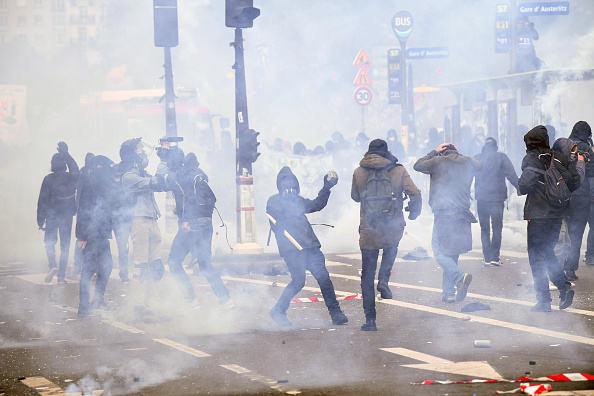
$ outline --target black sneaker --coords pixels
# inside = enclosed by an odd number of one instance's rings
[[[571,286],[566,286],[560,290],[560,298],[559,309],[562,310],[567,308],[571,306],[572,304],[575,292],[576,291],[572,290]]]
[[[45,276],[45,281],[46,283],[50,283],[53,279],[53,278],[58,272],[58,268],[56,267],[54,267],[50,269],[46,277]]]
[[[530,311],[533,312],[551,312],[551,307],[550,303],[545,303],[539,302],[534,306],[530,308]]]
[[[331,318],[334,325],[343,325],[347,323],[348,319],[346,315],[339,309],[330,313]]]
[[[579,279],[575,272],[575,270],[567,270],[566,273],[567,280],[572,281],[578,280]]]
[[[460,302],[464,300],[465,299],[467,294],[468,288],[472,280],[472,275],[468,273],[465,273],[463,277],[458,283],[456,287],[457,287],[456,298],[456,302]]]
[[[376,323],[375,320],[368,319],[365,324],[361,326],[361,330],[364,331],[377,331]]]
[[[292,326],[292,322],[287,319],[286,313],[284,313],[271,309],[269,313],[270,317],[274,320],[277,325],[285,327]]]
[[[377,287],[377,289],[380,293],[382,299],[392,299],[392,294],[390,288],[389,290],[388,282],[384,281],[379,281]]]

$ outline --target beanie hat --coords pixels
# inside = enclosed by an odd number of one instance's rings
[[[67,167],[66,162],[62,154],[58,153],[57,153],[55,154],[54,154],[51,160],[51,171],[54,172],[62,172],[66,171]]]

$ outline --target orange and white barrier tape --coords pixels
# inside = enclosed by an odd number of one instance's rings
[[[319,298],[313,297],[315,298],[297,298],[292,300],[291,302],[294,303],[298,303],[317,302],[321,302],[325,300],[323,298]],[[337,297],[337,300],[345,300],[362,299],[362,294],[358,294],[346,296],[344,297]]]
[[[477,379],[465,381],[451,381],[449,380],[445,381],[429,380],[414,384],[420,385],[441,384],[454,384],[477,383],[514,382],[542,382],[546,381],[557,382],[580,381],[594,381],[594,375],[582,373],[566,373],[562,374],[558,374],[544,377],[535,378],[521,377],[515,380],[481,380]]]
[[[538,395],[550,391],[552,388],[550,384],[536,384],[522,383],[519,388],[514,389],[509,391],[495,391],[494,394],[501,394],[522,393],[530,395]]]

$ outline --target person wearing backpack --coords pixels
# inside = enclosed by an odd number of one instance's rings
[[[524,219],[528,220],[527,229],[527,250],[538,303],[529,310],[536,312],[551,312],[551,300],[548,279],[558,288],[560,294],[559,309],[566,309],[572,304],[574,292],[561,265],[555,256],[554,247],[558,239],[563,218],[572,214],[571,193],[580,187],[580,176],[575,164],[566,156],[559,152],[552,151],[549,147],[549,139],[546,127],[539,125],[528,131],[524,137],[526,148],[526,154],[522,162],[522,173],[519,179],[519,195],[527,195],[524,208]]]
[[[324,177],[324,183],[316,198],[312,200],[301,196],[298,180],[289,167],[285,166],[278,173],[276,182],[279,193],[272,196],[268,199],[266,209],[277,243],[280,256],[284,259],[291,274],[291,281],[283,291],[278,301],[268,313],[279,326],[291,326],[292,324],[285,314],[293,298],[304,287],[306,278],[306,270],[310,271],[320,286],[324,301],[334,325],[344,325],[349,321],[340,308],[331,279],[325,265],[325,256],[320,250],[321,244],[315,234],[306,214],[322,210],[327,204],[330,194],[330,189],[338,183],[338,176],[332,171]]]
[[[458,265],[459,255],[472,250],[472,243],[471,224],[478,222],[470,210],[470,191],[473,175],[480,171],[482,167],[482,162],[474,158],[461,155],[453,143],[444,143],[416,161],[413,170],[430,175],[430,185],[429,204],[434,214],[434,223],[432,235],[432,246],[434,258],[443,269],[442,288],[443,292],[442,301],[448,303],[453,303],[463,301],[467,294],[468,288],[472,280],[472,274],[461,271]]]
[[[477,202],[477,209],[481,231],[481,240],[483,255],[483,264],[499,268],[502,264],[500,260],[500,250],[502,237],[504,206],[504,202],[508,196],[506,178],[518,190],[518,177],[512,163],[506,154],[498,151],[497,141],[490,137],[486,139],[481,153],[473,157],[482,162],[484,167],[475,176],[475,198]],[[491,237],[491,226],[494,232]]]
[[[414,183],[406,170],[388,150],[387,142],[381,139],[375,139],[370,143],[367,151],[353,175],[351,193],[351,198],[356,202],[361,202],[360,211],[359,242],[362,258],[361,288],[363,296],[363,304],[366,322],[360,329],[364,331],[376,331],[376,317],[374,283],[379,251],[383,249],[377,288],[383,299],[392,299],[392,294],[388,285],[391,272],[397,253],[399,243],[403,235],[405,224],[403,213],[403,193],[410,198],[408,207],[410,220],[414,220],[420,215],[422,206],[421,192]]]
[[[59,142],[57,146],[58,153],[54,154],[51,160],[51,173],[44,177],[39,193],[37,212],[37,220],[39,228],[45,232],[44,237],[45,249],[49,264],[49,271],[44,281],[50,283],[57,273],[58,283],[66,283],[65,278],[69,255],[72,230],[73,217],[76,213],[76,184],[80,174],[79,167],[68,151],[68,145],[64,142]],[[55,246],[58,240],[58,234],[60,239],[60,253],[59,267],[56,261]]]

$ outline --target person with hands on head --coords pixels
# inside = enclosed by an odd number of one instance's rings
[[[49,271],[45,279],[47,283],[51,282],[54,276],[58,274],[58,283],[66,283],[65,279],[70,247],[73,217],[76,212],[76,185],[80,174],[79,167],[68,151],[68,145],[64,142],[59,142],[57,146],[58,153],[54,154],[51,160],[51,173],[43,179],[38,200],[37,219],[39,229],[45,231],[44,240],[46,253],[49,264]],[[60,254],[59,268],[56,262],[55,246],[58,240],[58,233],[60,238]]]
[[[306,214],[322,210],[326,205],[330,195],[330,190],[338,183],[338,175],[333,170],[324,176],[324,183],[316,198],[312,200],[300,196],[300,189],[298,180],[289,167],[285,166],[279,172],[277,176],[277,186],[279,193],[272,196],[268,199],[266,211],[271,223],[271,227],[276,239],[280,255],[284,258],[291,275],[291,281],[284,290],[276,304],[269,312],[272,319],[280,326],[291,326],[292,324],[286,316],[286,312],[292,299],[305,286],[306,270],[310,271],[319,285],[333,324],[342,325],[347,323],[348,319],[342,311],[336,298],[334,287],[325,265],[325,258],[320,249],[321,244],[315,234]]]
[[[432,237],[432,246],[434,258],[443,269],[442,286],[443,293],[442,301],[448,303],[460,302],[465,299],[472,278],[472,274],[461,271],[458,265],[459,255],[472,249],[471,223],[477,223],[476,219],[470,210],[470,191],[473,175],[481,169],[482,162],[474,158],[465,156],[459,153],[455,145],[451,143],[443,143],[437,149],[418,159],[414,166],[416,171],[430,175],[430,183],[429,204],[434,214],[434,223]]]
[[[383,250],[379,272],[377,289],[383,299],[392,299],[392,294],[388,284],[392,269],[398,250],[398,246],[404,232],[405,222],[403,214],[403,205],[404,195],[408,196],[410,200],[407,208],[410,220],[414,220],[420,215],[422,206],[421,192],[414,183],[406,170],[388,149],[387,141],[376,139],[370,143],[367,151],[353,175],[351,193],[351,198],[356,202],[361,202],[360,211],[359,242],[362,258],[361,288],[363,296],[363,304],[366,322],[360,329],[364,331],[376,331],[376,317],[374,283],[379,251]]]

